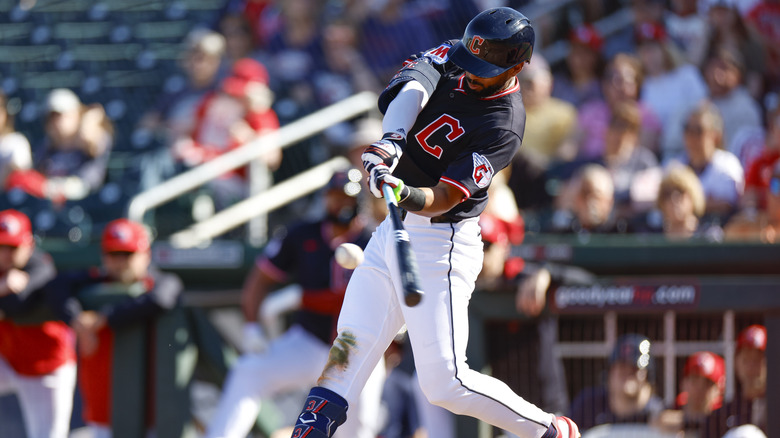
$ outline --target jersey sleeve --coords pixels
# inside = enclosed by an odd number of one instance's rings
[[[464,200],[470,198],[476,192],[487,189],[496,173],[509,165],[514,155],[521,145],[521,138],[516,134],[509,131],[501,131],[500,134],[494,136],[482,145],[468,149],[454,160],[447,168],[440,179],[441,181],[449,184],[459,189],[464,195]]]
[[[301,246],[296,243],[300,240],[296,236],[300,233],[296,233],[297,227],[273,237],[266,246],[258,262],[258,267],[264,272],[273,278],[277,281],[282,282],[286,281],[289,273],[293,271],[299,258],[295,250]]]
[[[412,81],[416,81],[420,83],[429,95],[432,95],[438,84],[440,79],[447,69],[448,53],[455,41],[449,40],[432,49],[412,55],[404,62],[401,68],[391,79],[387,86],[380,95],[378,101],[378,105],[381,112],[385,113],[390,103],[397,95],[406,83]]]

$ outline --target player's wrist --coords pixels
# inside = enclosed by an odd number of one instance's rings
[[[425,207],[426,197],[425,192],[418,188],[406,185],[402,185],[405,189],[405,195],[400,198],[397,197],[398,205],[408,211],[421,211]]]

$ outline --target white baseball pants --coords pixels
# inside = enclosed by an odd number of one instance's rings
[[[243,355],[231,369],[227,379],[215,414],[208,427],[206,438],[244,438],[251,429],[259,413],[262,399],[287,390],[314,386],[327,360],[330,347],[299,326],[294,326],[271,342],[268,350],[262,353]],[[385,368],[383,360],[369,371],[371,375],[360,397],[356,397],[349,407],[350,416],[347,421],[335,434],[333,438],[375,438],[377,433],[382,389],[385,378]]]
[[[414,354],[416,369],[423,392],[430,402],[458,414],[468,415],[523,437],[541,437],[548,429],[554,417],[520,397],[501,381],[470,369],[465,361],[468,338],[468,306],[476,278],[482,267],[483,246],[477,217],[456,223],[431,223],[428,218],[409,213],[404,221],[419,267],[421,286],[425,294],[420,304],[412,308],[404,305],[391,220],[387,218],[379,225],[365,251],[365,260],[355,271],[348,286],[338,325],[338,336],[333,348],[346,348],[344,363],[329,364],[318,384],[343,396],[350,403],[356,399],[372,370],[399,329],[405,322]],[[427,431],[432,436],[438,436],[437,431]]]
[[[13,370],[4,359],[0,356],[0,394],[11,393],[16,393],[24,419],[26,433],[29,438],[66,438],[69,433],[74,391],[76,382],[76,363],[66,363],[50,374],[32,377],[20,375]]]

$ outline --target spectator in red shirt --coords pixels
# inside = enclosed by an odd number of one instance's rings
[[[179,278],[171,274],[163,273],[151,266],[150,240],[143,225],[124,219],[117,219],[106,226],[102,239],[102,267],[61,274],[49,284],[46,292],[58,316],[72,327],[77,335],[79,359],[79,386],[83,399],[85,420],[93,431],[96,438],[111,438],[111,375],[115,333],[124,329],[144,324],[153,324],[156,317],[176,306],[183,287]],[[147,423],[154,421],[147,418]]]
[[[767,200],[765,194],[772,176],[772,170],[775,164],[780,158],[780,105],[768,114],[767,119],[767,132],[765,142],[765,147],[758,157],[747,166],[745,176],[745,191],[743,197],[743,209],[748,212],[755,214],[756,210],[765,210]]]
[[[35,246],[29,217],[15,210],[0,211],[0,393],[15,392],[21,406],[27,438],[64,438],[68,436],[76,376],[76,369],[73,333],[65,324],[54,319],[41,303],[42,289],[56,274],[55,266],[50,256]]]
[[[268,86],[268,73],[262,64],[250,58],[244,58],[235,62],[230,76],[223,80],[218,90],[205,95],[196,107],[193,131],[175,140],[172,149],[175,159],[185,167],[197,166],[215,158],[222,154],[245,144],[268,132],[278,129],[279,121],[271,106],[273,95]],[[215,203],[221,209],[246,196],[246,183],[242,170],[224,175],[210,184]],[[272,170],[277,168],[281,160],[281,150],[267,152],[261,159]]]

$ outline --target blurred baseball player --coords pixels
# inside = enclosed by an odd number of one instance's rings
[[[677,432],[684,431],[684,433],[699,436],[699,430],[709,414],[720,407],[722,403],[726,383],[725,362],[721,356],[708,351],[700,351],[689,356],[684,367],[681,385],[682,390],[676,398],[674,410],[670,409],[662,412],[657,425],[670,432]]]
[[[365,259],[351,278],[338,324],[338,335],[317,386],[311,390],[292,435],[296,438],[328,438],[348,417],[347,406],[355,401],[371,371],[399,329],[406,323],[421,387],[429,401],[458,414],[469,415],[522,437],[546,438],[579,436],[577,427],[571,420],[548,413],[519,397],[503,382],[470,369],[465,361],[468,336],[468,305],[483,258],[478,218],[487,203],[487,190],[494,174],[508,165],[521,143],[525,124],[525,112],[516,75],[531,58],[535,34],[527,17],[512,9],[502,7],[485,10],[470,21],[461,40],[449,42],[409,58],[378,99],[383,114],[383,138],[366,148],[362,158],[369,175],[371,192],[382,197],[381,185],[390,184],[405,215],[404,224],[417,259],[424,297],[417,307],[407,307],[404,303],[391,220],[381,222],[365,250]],[[434,429],[428,435],[438,437]]]
[[[766,432],[770,412],[767,402],[766,391],[767,373],[766,348],[768,340],[767,328],[762,325],[751,325],[741,331],[737,338],[734,360],[735,364],[735,373],[737,380],[737,390],[733,398],[708,416],[701,429],[701,436],[705,438],[715,438],[723,436],[729,429],[739,425],[752,424]]]
[[[329,347],[335,336],[336,320],[340,310],[346,286],[352,271],[339,266],[334,259],[335,250],[340,244],[348,242],[364,248],[370,236],[362,217],[358,215],[358,196],[361,190],[361,172],[357,169],[334,173],[324,192],[325,217],[320,220],[303,222],[290,227],[283,236],[276,236],[269,244],[246,280],[242,294],[242,307],[246,323],[244,330],[244,354],[230,371],[215,415],[209,425],[206,438],[244,438],[250,430],[258,417],[261,399],[289,390],[306,388],[314,383],[327,360]],[[257,313],[267,294],[277,286],[290,281],[297,283],[303,290],[300,308],[295,314],[293,325],[283,334],[266,346]],[[340,432],[342,438],[375,438],[384,376],[384,364],[378,366],[362,395],[355,415]]]
[[[176,306],[183,287],[180,279],[175,275],[162,272],[151,266],[150,238],[142,224],[125,219],[118,219],[107,224],[103,232],[101,244],[103,266],[61,274],[47,286],[47,294],[58,316],[73,328],[77,336],[79,359],[79,388],[82,395],[85,420],[96,438],[108,438],[112,437],[111,424],[111,366],[113,355],[115,331],[138,324],[152,324],[155,318],[163,312]],[[100,304],[98,309],[94,308],[99,296],[109,294],[116,297]]]
[[[0,393],[15,392],[20,403],[28,438],[63,438],[68,436],[76,376],[76,368],[73,332],[63,323],[55,320],[54,315],[46,311],[42,303],[42,289],[56,274],[54,263],[49,255],[35,247],[30,222],[27,216],[17,210],[5,210],[0,212]]]

